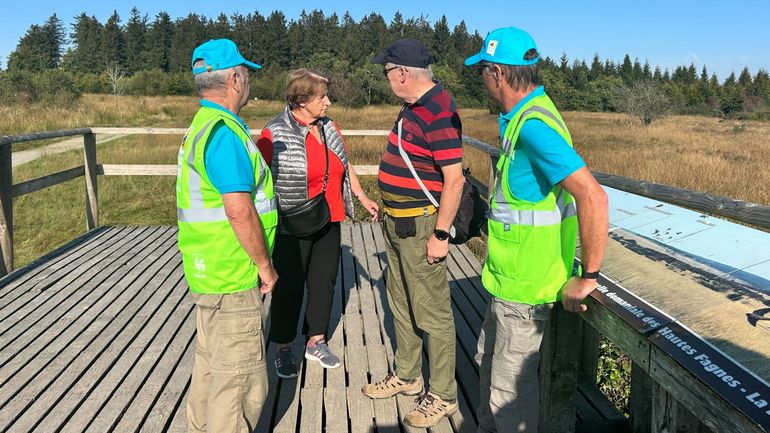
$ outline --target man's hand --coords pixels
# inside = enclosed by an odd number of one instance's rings
[[[428,241],[427,246],[427,255],[426,259],[429,264],[433,264],[438,263],[445,259],[448,254],[449,244],[448,240],[441,241],[436,238],[434,234],[431,234]]]
[[[573,277],[568,280],[563,289],[562,296],[562,302],[565,309],[570,312],[579,313],[587,311],[587,306],[581,302],[596,288],[597,284],[596,280],[590,279],[584,279],[577,277]]]
[[[258,273],[260,282],[259,289],[260,293],[265,294],[270,293],[273,289],[278,279],[278,275],[275,269],[269,262],[266,266],[259,266],[259,270]]]

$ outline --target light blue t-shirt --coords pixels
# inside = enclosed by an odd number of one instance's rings
[[[535,202],[544,199],[554,186],[579,169],[585,166],[584,161],[566,141],[553,129],[543,122],[537,119],[532,119],[525,122],[522,126],[517,142],[514,147],[515,151],[514,157],[508,170],[508,181],[511,194],[520,199]],[[534,97],[544,94],[544,88],[539,86],[518,103],[509,113],[499,116],[500,132],[502,138],[511,119],[521,108],[525,104]]]
[[[221,121],[214,128],[209,139],[209,143],[204,152],[204,162],[208,176],[213,186],[222,194],[237,192],[251,192],[255,184],[254,169],[247,152],[240,138]],[[201,106],[221,110],[230,114],[242,124],[248,132],[248,127],[239,117],[222,106],[207,100],[200,100]]]

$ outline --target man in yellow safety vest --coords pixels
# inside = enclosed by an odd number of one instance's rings
[[[271,263],[271,255],[277,220],[277,213],[270,170],[252,140],[247,125],[237,114],[249,99],[249,70],[261,67],[243,58],[232,40],[220,39],[206,42],[195,49],[192,56],[192,67],[202,104],[186,135],[178,157],[177,199],[178,241],[183,260],[184,271],[196,308],[197,320],[196,351],[187,407],[189,432],[252,432],[256,426],[267,394],[268,387],[264,352],[262,295],[271,291],[278,277]]]
[[[539,419],[539,350],[545,328],[555,305],[560,299],[567,311],[580,312],[587,308],[581,302],[595,287],[606,243],[608,223],[607,196],[573,148],[571,136],[559,112],[538,82],[538,62],[540,58],[536,45],[528,33],[514,27],[493,30],[486,38],[480,52],[466,59],[465,66],[474,66],[481,76],[489,98],[504,107],[499,122],[502,149],[489,202],[487,255],[482,272],[482,284],[492,295],[478,342],[478,353],[481,403],[477,410],[480,432],[537,432]],[[577,232],[581,239],[582,273],[572,276]]]

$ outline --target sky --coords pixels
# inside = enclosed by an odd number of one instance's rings
[[[706,0],[580,1],[521,1],[391,0],[380,2],[341,0],[326,2],[299,0],[267,1],[263,0],[215,2],[195,0],[151,1],[147,0],[79,1],[24,0],[5,8],[0,17],[0,65],[7,67],[7,58],[31,24],[43,24],[54,12],[63,21],[69,34],[75,16],[83,12],[93,15],[103,24],[115,9],[125,24],[134,6],[151,21],[158,12],[165,11],[174,19],[193,13],[213,18],[221,12],[226,14],[258,12],[265,16],[276,10],[282,11],[288,20],[297,19],[302,10],[322,9],[327,16],[334,11],[341,17],[347,10],[356,21],[372,12],[378,12],[388,24],[397,10],[406,18],[423,16],[432,23],[445,14],[451,29],[463,19],[470,32],[477,31],[483,36],[495,28],[513,26],[527,30],[534,38],[542,55],[557,59],[566,53],[570,60],[584,58],[589,65],[594,55],[620,62],[627,53],[634,59],[673,70],[676,66],[694,64],[699,72],[704,65],[722,80],[733,71],[738,75],[745,66],[754,74],[760,69],[770,70],[770,0],[736,0],[731,2]]]

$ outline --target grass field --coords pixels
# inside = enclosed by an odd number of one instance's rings
[[[674,116],[655,122],[650,126],[630,125],[623,114],[566,112],[564,116],[573,136],[575,146],[593,170],[728,196],[767,205],[770,200],[770,122],[721,121],[715,118]],[[90,126],[137,126],[186,127],[197,107],[196,99],[188,97],[116,97],[101,95],[86,95],[69,110],[33,106],[0,108],[0,131],[7,134]],[[79,179],[16,199],[14,203],[15,261],[17,268],[85,231],[83,180]],[[173,224],[175,220],[173,177],[99,177],[100,220],[101,224]],[[103,163],[144,164],[174,164],[180,141],[178,136],[129,136],[97,147],[98,162]],[[395,106],[380,106],[355,109],[333,106],[329,113],[343,129],[389,129],[399,109]],[[48,174],[82,164],[82,151],[70,152],[46,157],[13,169],[14,183]],[[493,145],[497,143],[497,117],[481,109],[461,110],[464,133]],[[356,164],[377,164],[385,144],[383,137],[348,137],[352,161]],[[257,130],[284,107],[276,101],[252,101],[240,113],[251,127]],[[482,180],[488,176],[488,159],[480,152],[467,148],[464,163]],[[362,178],[370,196],[378,197],[375,178]],[[13,147],[18,150],[40,144],[30,143]]]

